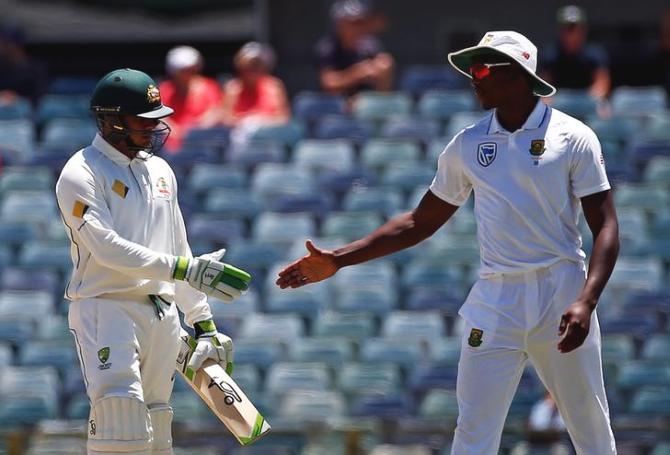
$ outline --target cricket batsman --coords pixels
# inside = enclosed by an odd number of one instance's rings
[[[163,104],[156,84],[145,72],[120,68],[104,76],[98,83],[92,95],[90,106],[99,130],[91,145],[75,153],[64,167],[56,186],[57,201],[71,245],[73,271],[64,296],[71,301],[69,308],[69,327],[74,337],[91,406],[87,446],[89,454],[172,454],[171,422],[173,413],[169,405],[181,332],[177,307],[184,313],[186,323],[194,329],[197,344],[187,366],[195,372],[206,358],[212,359],[231,372],[233,364],[232,340],[217,331],[207,300],[208,294],[229,303],[246,289],[245,272],[220,262],[224,250],[194,258],[191,253],[177,197],[177,184],[173,171],[164,160],[154,155],[167,139],[170,129],[162,120],[174,111]]]
[[[278,286],[295,288],[326,279],[343,267],[368,261],[412,246],[429,237],[447,221],[474,191],[475,213],[481,256],[480,276],[459,312],[466,326],[462,341],[457,383],[459,413],[452,449],[453,455],[492,455],[498,453],[504,421],[528,359],[556,401],[578,455],[603,455],[616,453],[602,375],[599,327],[595,309],[618,256],[618,223],[599,141],[593,131],[583,123],[543,103],[539,98],[553,95],[556,89],[536,75],[537,49],[525,36],[511,31],[487,32],[478,45],[449,54],[448,60],[454,68],[471,79],[476,96],[483,108],[490,111],[481,120],[458,133],[440,155],[435,179],[416,209],[393,218],[368,236],[332,251],[321,249],[307,241],[308,254],[279,272]],[[587,269],[577,222],[582,210],[595,241]]]

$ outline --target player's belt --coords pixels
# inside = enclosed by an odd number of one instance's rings
[[[165,314],[163,308],[164,304],[169,308],[172,302],[166,300],[160,296],[155,294],[151,294],[147,296],[151,302],[154,306],[156,311],[157,316],[160,320],[164,319]]]

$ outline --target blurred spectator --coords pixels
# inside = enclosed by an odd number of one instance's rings
[[[377,10],[371,17],[366,5],[357,0],[340,0],[333,4],[330,15],[334,30],[334,34],[319,41],[316,48],[320,73],[320,83],[323,90],[337,94],[352,95],[362,90],[388,90],[392,89],[394,61],[390,54],[383,51],[381,44],[372,33],[381,31],[385,26],[385,18]]]
[[[547,432],[548,431],[565,431],[565,424],[559,412],[556,404],[553,398],[548,391],[545,396],[533,406],[529,419],[528,426],[531,431]]]
[[[189,128],[213,126],[216,122],[216,110],[220,105],[222,98],[222,91],[217,81],[201,75],[203,64],[203,59],[199,51],[189,46],[180,46],[172,49],[166,55],[166,72],[169,78],[161,83],[159,88],[164,103],[174,108],[174,114],[167,121],[172,129],[170,136],[166,144],[167,149],[173,151],[178,150]]]
[[[559,30],[558,41],[551,46],[543,53],[544,59],[541,63],[541,77],[559,88],[578,89],[587,89],[594,98],[601,99],[607,96],[611,86],[608,58],[606,52],[600,47],[591,43],[587,43],[587,25],[585,12],[581,8],[571,5],[559,9],[557,15]]]
[[[17,25],[5,25],[0,30],[0,101],[8,102],[19,96],[26,97],[35,105],[46,89],[46,68],[42,63],[30,57],[27,53],[25,47],[25,35],[23,29]]]
[[[237,77],[227,82],[224,88],[225,93],[221,119],[224,124],[234,127],[231,138],[235,144],[244,142],[249,135],[262,126],[287,123],[290,119],[290,109],[287,93],[283,82],[270,74],[275,64],[275,57],[274,52],[269,46],[255,42],[248,42],[236,54],[234,58],[234,65],[237,73]]]

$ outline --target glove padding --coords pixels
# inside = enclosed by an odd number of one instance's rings
[[[195,372],[200,368],[206,359],[211,359],[222,366],[228,374],[232,373],[234,367],[233,362],[233,343],[230,337],[218,332],[213,321],[207,320],[194,324],[196,335],[195,339],[190,340],[191,344],[195,341],[195,346],[188,361],[187,368]]]
[[[217,251],[194,258],[178,257],[173,275],[174,279],[187,281],[189,285],[208,295],[228,303],[239,297],[248,288],[251,277],[248,273],[231,265],[219,262],[225,253],[225,248]]]

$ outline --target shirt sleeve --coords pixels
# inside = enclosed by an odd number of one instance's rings
[[[461,134],[459,134],[447,145],[445,149],[440,155],[438,161],[438,168],[436,174],[430,187],[431,192],[448,203],[457,206],[463,205],[468,199],[472,189],[472,185],[464,171],[460,149],[461,139]]]
[[[572,194],[576,197],[580,198],[610,189],[610,185],[606,173],[605,164],[604,159],[599,141],[595,133],[588,126],[584,125],[574,140],[572,147],[572,154],[570,174],[570,181]]]
[[[112,216],[104,196],[104,192],[94,177],[93,171],[88,166],[65,167],[56,186],[57,201],[64,221],[96,260],[104,266],[135,278],[173,281],[172,274],[176,258],[172,255],[157,252],[123,238],[115,231]]]
[[[175,283],[175,300],[178,307],[184,314],[184,318],[187,325],[193,327],[194,323],[213,318],[208,302],[206,294],[190,286],[187,282],[178,280]],[[192,252],[188,243],[185,224],[177,199],[177,184],[176,179],[173,174],[173,188],[175,188],[174,220],[175,224],[175,239],[176,255],[192,258]]]

